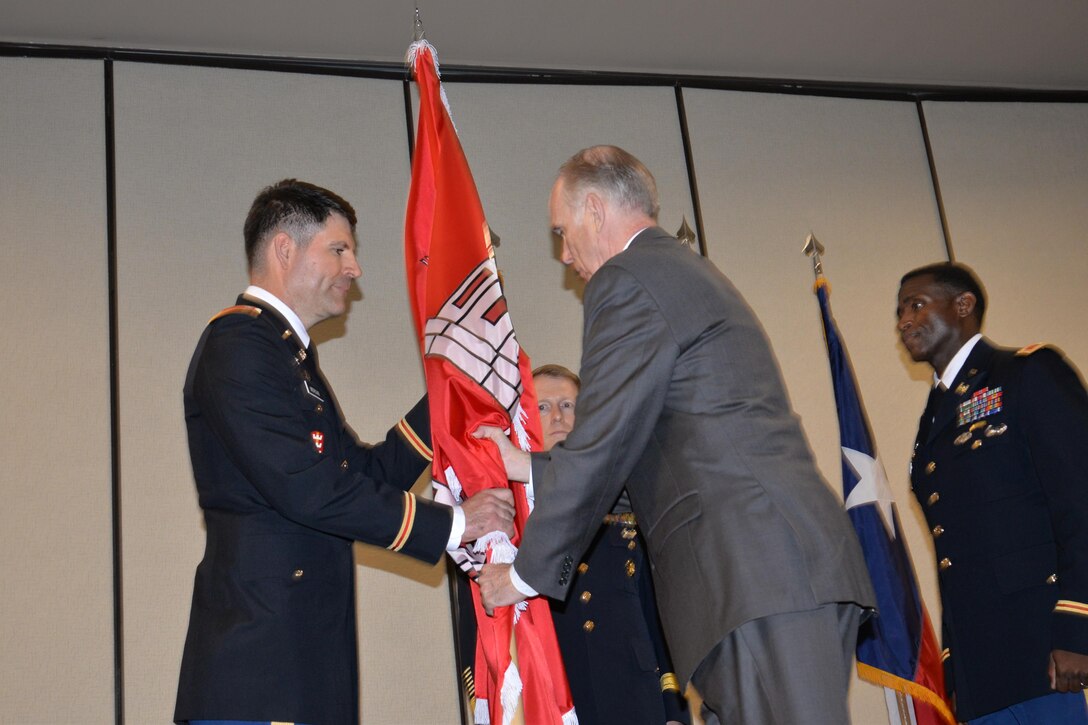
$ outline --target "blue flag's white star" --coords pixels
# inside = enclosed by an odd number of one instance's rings
[[[845,507],[848,511],[857,506],[873,503],[877,504],[882,518],[882,522],[889,538],[895,539],[895,532],[892,523],[892,509],[894,501],[883,465],[880,460],[867,454],[844,446],[842,450],[844,457],[859,480],[846,498]]]

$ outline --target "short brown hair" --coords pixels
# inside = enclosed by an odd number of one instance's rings
[[[535,378],[541,376],[568,380],[573,383],[580,393],[580,379],[578,375],[569,369],[561,365],[555,364],[546,364],[538,367],[532,371],[532,377]]]

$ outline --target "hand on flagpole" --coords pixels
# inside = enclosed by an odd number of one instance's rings
[[[473,437],[480,439],[486,438],[492,441],[497,447],[505,469],[508,480],[525,483],[529,481],[531,461],[530,454],[519,449],[511,442],[502,429],[492,426],[481,426],[472,433]]]
[[[481,592],[482,603],[486,613],[492,615],[496,607],[513,605],[525,600],[526,596],[515,588],[510,577],[511,564],[492,564],[484,565],[477,579]]]
[[[499,530],[511,538],[514,534],[513,518],[515,513],[513,493],[510,489],[485,489],[470,497],[460,505],[465,515],[465,530],[462,537],[462,544],[473,541],[486,534]]]

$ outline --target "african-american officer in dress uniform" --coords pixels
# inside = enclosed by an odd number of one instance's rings
[[[355,212],[347,202],[324,188],[289,179],[264,189],[253,203],[243,230],[251,283],[235,304],[212,318],[196,346],[184,386],[184,406],[193,471],[206,526],[206,554],[197,569],[174,718],[179,722],[283,722],[313,725],[351,725],[358,722],[353,540],[363,541],[433,563],[449,548],[497,528],[512,534],[513,503],[508,492],[484,491],[456,510],[417,498],[409,491],[429,459],[429,424],[425,401],[415,406],[377,446],[361,445],[348,430],[317,363],[308,333],[311,326],[346,311],[348,290],[361,272],[355,256]]]
[[[1038,344],[1016,350],[996,347],[979,334],[986,305],[983,291],[975,275],[963,265],[941,263],[916,269],[902,277],[897,306],[898,332],[912,359],[929,363],[934,372],[934,387],[920,423],[911,466],[912,487],[933,535],[941,596],[946,685],[959,720],[990,725],[1021,723],[1088,723],[1083,690],[1088,682],[1088,468],[1084,459],[1088,435],[1088,396],[1078,374],[1056,349]]]

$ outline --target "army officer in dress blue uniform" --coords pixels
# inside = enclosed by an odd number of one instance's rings
[[[934,370],[934,387],[920,423],[911,470],[912,487],[933,535],[941,596],[946,685],[959,720],[988,725],[1020,723],[1088,723],[1083,690],[1088,682],[1088,468],[1085,464],[1085,446],[1088,442],[1088,396],[1076,372],[1057,350],[1039,344],[1017,350],[997,348],[979,334],[985,309],[985,294],[972,272],[962,265],[942,263],[916,269],[902,278],[897,307],[898,327],[904,346],[915,361],[927,361]]]
[[[205,556],[197,569],[174,718],[177,722],[231,721],[350,725],[358,722],[353,540],[363,541],[434,563],[446,549],[498,528],[512,534],[513,503],[508,491],[485,491],[455,509],[418,499],[409,491],[429,459],[429,424],[425,401],[419,404],[376,446],[361,445],[348,430],[319,366],[307,332],[314,324],[346,312],[348,290],[361,272],[355,257],[355,212],[347,202],[324,188],[287,179],[263,190],[254,202],[243,229],[251,283],[235,305],[214,316],[199,340],[184,384],[184,406],[193,470],[207,531]]]

